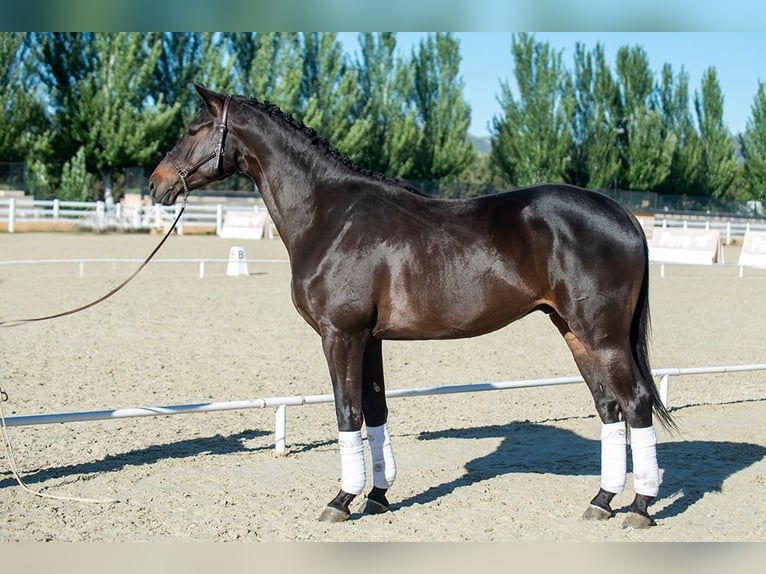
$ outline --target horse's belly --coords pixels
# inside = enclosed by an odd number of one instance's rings
[[[373,336],[383,339],[421,340],[426,339],[448,339],[478,336],[499,329],[529,313],[534,307],[534,301],[513,301],[506,297],[492,297],[487,300],[468,296],[462,298],[433,296],[407,305],[405,301],[395,301],[389,306],[378,309],[377,321],[373,330]]]

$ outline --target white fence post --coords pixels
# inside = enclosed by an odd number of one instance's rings
[[[9,200],[9,204],[8,227],[8,233],[15,233],[15,198],[11,197]]]
[[[668,394],[669,380],[669,376],[670,375],[666,374],[661,377],[659,393],[660,393],[660,399],[663,405],[667,408],[668,406]]]
[[[216,235],[220,237],[223,225],[223,204],[217,204],[216,209]]]
[[[282,404],[275,408],[275,449],[277,453],[285,453],[286,449],[286,405]]]
[[[99,230],[103,230],[105,227],[105,203],[102,201],[98,201],[96,204],[96,220],[95,227]]]

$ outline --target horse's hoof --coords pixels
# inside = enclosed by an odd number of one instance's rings
[[[622,526],[623,529],[646,529],[657,524],[650,516],[648,516],[634,512],[629,512],[623,521]]]
[[[389,511],[390,507],[377,501],[370,498],[366,498],[360,508],[360,512],[364,514],[372,515],[377,514],[382,514]]]
[[[332,506],[327,506],[319,516],[319,521],[323,522],[327,522],[336,523],[345,521],[349,518],[350,514],[349,512],[336,508]]]
[[[596,521],[601,521],[610,519],[614,513],[595,505],[591,504],[584,513],[582,517],[583,520]]]

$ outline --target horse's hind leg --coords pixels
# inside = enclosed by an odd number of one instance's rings
[[[385,394],[382,354],[382,341],[372,338],[365,349],[363,360],[363,384],[362,405],[367,431],[368,444],[371,452],[373,477],[373,486],[362,507],[362,512],[369,514],[378,514],[388,511],[390,506],[385,494],[396,478],[396,468],[387,421],[388,412]]]
[[[596,407],[602,422],[601,437],[601,488],[583,517],[589,519],[607,518],[612,515],[610,500],[623,489],[626,475],[626,424],[630,429],[635,495],[627,516],[622,527],[645,528],[655,524],[648,511],[648,506],[658,494],[660,480],[656,454],[656,437],[652,423],[652,394],[650,389],[651,381],[644,380],[631,352],[627,333],[623,343],[612,343],[609,337],[598,340],[577,337],[562,318],[552,317],[568,344],[578,366],[592,393]]]
[[[571,331],[568,324],[558,314],[554,313],[549,316],[561,333],[569,347],[578,368],[592,394],[597,412],[601,420],[601,482],[599,492],[591,501],[583,516],[587,520],[606,520],[615,515],[610,505],[615,496],[623,491],[626,478],[626,431],[618,401],[611,392],[601,368],[584,345]]]

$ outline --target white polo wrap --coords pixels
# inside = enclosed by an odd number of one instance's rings
[[[378,488],[387,489],[392,486],[396,477],[396,465],[391,443],[389,431],[386,422],[385,424],[375,427],[367,427],[367,437],[371,453],[373,474],[373,485]]]
[[[658,495],[660,483],[660,476],[656,453],[656,434],[653,426],[636,429],[631,427],[631,445],[634,480],[635,493],[653,497]]]
[[[339,447],[341,458],[341,489],[350,494],[358,495],[363,492],[366,481],[366,473],[364,455],[364,450],[361,431],[339,431]]]
[[[614,423],[602,424],[601,431],[601,488],[609,493],[620,494],[624,489],[626,480],[627,454],[626,426],[624,421]]]

